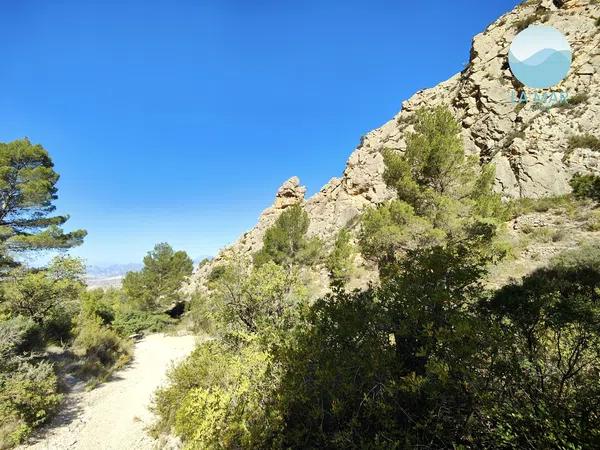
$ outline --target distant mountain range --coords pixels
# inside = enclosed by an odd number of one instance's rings
[[[87,267],[87,276],[96,278],[103,277],[111,277],[116,276],[123,275],[130,271],[136,271],[140,270],[144,266],[140,263],[130,263],[126,264],[121,264],[99,265],[91,265]]]
[[[96,288],[100,287],[104,288],[109,287],[120,287],[123,278],[129,271],[138,271],[142,269],[143,265],[142,263],[129,263],[125,264],[88,265],[86,271],[86,281],[89,288]],[[206,258],[212,258],[209,256],[201,256],[194,259],[194,264],[195,266],[201,261]]]

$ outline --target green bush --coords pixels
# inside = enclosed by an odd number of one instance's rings
[[[512,200],[506,204],[509,218],[515,218],[528,213],[535,212],[546,212],[555,209],[566,209],[567,211],[571,211],[575,209],[577,205],[571,196],[565,195],[560,196],[553,196],[537,198],[521,198]]]
[[[600,151],[600,139],[593,135],[589,134],[583,135],[576,135],[569,137],[568,144],[568,149],[573,150],[577,148],[588,148],[595,151]]]
[[[308,238],[306,234],[310,223],[308,215],[300,204],[295,204],[285,209],[270,228],[266,232],[263,241],[263,247],[253,257],[255,266],[260,266],[271,261],[286,268],[292,265],[304,265],[309,266],[314,264],[321,258],[322,242],[316,237]]]
[[[211,341],[199,345],[192,355],[169,374],[171,385],[156,392],[155,409],[160,419],[154,432],[174,432],[182,438],[187,449],[246,448],[277,448],[275,436],[281,428],[281,418],[273,407],[273,389],[277,384],[277,376],[270,371],[270,356],[253,343],[240,349],[231,348],[217,341]]]
[[[80,298],[81,306],[81,314],[85,317],[90,317],[99,316],[104,325],[109,325],[115,320],[115,308],[113,294],[116,290],[110,290],[106,291],[102,289],[95,289],[82,293]]]
[[[125,337],[142,332],[158,332],[162,331],[168,326],[177,322],[166,314],[154,313],[132,309],[133,310],[117,311],[114,321],[112,323],[112,328],[120,335]]]
[[[600,176],[592,175],[575,174],[571,180],[570,185],[573,190],[573,195],[577,198],[589,198],[600,202]]]
[[[61,395],[57,393],[57,378],[51,364],[44,362],[35,365],[28,362],[22,362],[9,372],[0,374],[0,448],[7,448],[21,442],[34,428],[47,420],[55,410],[61,401]]]
[[[487,448],[501,443],[503,448],[598,448],[600,441],[600,416],[597,406],[600,390],[598,375],[600,371],[600,333],[598,327],[600,316],[598,305],[600,299],[600,244],[592,243],[558,256],[548,266],[529,275],[520,283],[511,284],[498,291],[481,311],[497,324],[497,336],[502,343],[495,355],[495,366],[488,382],[490,391],[481,396],[482,406],[478,448]]]
[[[334,246],[331,252],[326,259],[326,264],[332,284],[335,284],[343,286],[351,279],[354,269],[353,261],[354,261],[356,251],[351,241],[351,236],[349,230],[343,229],[338,234],[334,243]]]
[[[29,352],[42,346],[41,333],[39,326],[32,320],[22,316],[18,316],[0,322],[0,370],[4,370],[4,367],[10,365],[13,358],[26,352]]]
[[[205,294],[197,293],[192,296],[189,306],[188,316],[191,320],[193,332],[211,334],[217,332],[217,324],[219,313],[219,309],[215,303],[214,299]]]
[[[120,336],[114,331],[102,325],[101,320],[97,317],[93,319],[86,319],[79,325],[78,333],[73,345],[76,354],[84,359],[84,363],[81,369],[82,375],[103,379],[109,376],[112,371],[122,367],[131,359],[131,344]]]
[[[567,99],[567,105],[574,106],[576,106],[585,102],[588,100],[589,96],[587,93],[579,93]]]

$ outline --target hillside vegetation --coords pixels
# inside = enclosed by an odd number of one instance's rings
[[[65,233],[61,227],[69,217],[53,215],[59,175],[55,172],[51,158],[44,148],[25,139],[0,145],[0,448],[9,448],[23,441],[33,430],[49,420],[57,410],[69,388],[69,380],[74,378],[86,383],[90,388],[107,379],[113,371],[125,366],[131,358],[131,334],[161,330],[175,321],[171,316],[180,316],[176,306],[183,310],[178,291],[182,281],[192,272],[192,262],[184,252],[175,252],[166,244],[159,244],[144,260],[144,268],[139,272],[129,273],[125,280],[123,290],[87,290],[84,280],[85,267],[82,261],[67,255],[66,250],[82,243],[86,233],[83,229]],[[31,267],[23,263],[30,256],[49,251],[62,251],[44,267]]]
[[[308,217],[299,204],[285,208],[266,234],[263,246],[250,261],[246,255],[233,254],[214,265],[208,277],[208,286],[193,297],[190,314],[196,327],[215,337],[199,345],[190,357],[170,373],[170,385],[157,391],[155,410],[160,418],[153,431],[176,433],[188,449],[249,448],[597,448],[600,444],[600,338],[600,243],[577,243],[578,249],[560,252],[541,267],[529,270],[523,279],[490,284],[499,267],[521,257],[525,250],[544,241],[560,242],[561,236],[536,236],[525,242],[515,239],[510,224],[529,215],[557,211],[587,223],[593,236],[597,214],[596,177],[577,176],[572,180],[573,196],[503,203],[493,191],[494,168],[465,155],[457,123],[448,108],[419,109],[404,153],[384,150],[384,179],[394,198],[364,212],[357,228],[342,231],[330,249],[306,235]],[[380,280],[361,291],[346,288],[357,254],[376,265]],[[324,264],[329,269],[332,291],[319,299],[310,287],[315,267]]]

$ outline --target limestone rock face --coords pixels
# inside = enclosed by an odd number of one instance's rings
[[[591,0],[530,0],[501,17],[473,39],[469,62],[465,69],[439,85],[418,92],[402,104],[402,110],[387,123],[363,137],[359,145],[351,155],[341,178],[333,178],[317,193],[305,202],[304,190],[296,176],[285,182],[278,191],[273,205],[262,213],[256,226],[214,259],[218,262],[225,254],[234,251],[249,255],[261,248],[263,234],[285,207],[301,201],[311,220],[309,234],[319,236],[329,243],[342,227],[352,225],[364,209],[390,199],[392,195],[381,178],[384,168],[381,150],[387,148],[402,151],[405,147],[405,135],[412,131],[411,117],[419,107],[441,105],[448,105],[462,125],[462,135],[467,153],[477,155],[482,163],[493,162],[496,167],[495,189],[506,198],[537,197],[567,193],[571,176],[577,172],[600,174],[600,152],[585,148],[569,148],[569,138],[575,135],[590,134],[600,137],[600,26],[595,24],[600,14],[600,4]],[[566,36],[573,52],[573,61],[567,77],[558,85],[544,92],[567,92],[570,98],[577,96],[578,102],[563,106],[541,107],[530,102],[522,106],[511,101],[511,92],[523,92],[532,99],[536,91],[523,86],[512,76],[508,63],[508,52],[511,41],[526,23],[552,25]],[[215,261],[197,270],[186,289],[189,293],[201,285]]]

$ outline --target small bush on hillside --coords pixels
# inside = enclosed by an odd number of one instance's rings
[[[573,190],[573,195],[577,198],[589,198],[593,200],[600,201],[600,176],[590,175],[575,174],[571,180],[570,184]]]
[[[78,333],[73,345],[75,352],[80,356],[86,358],[81,370],[81,374],[87,377],[95,377],[99,379],[103,379],[108,377],[112,371],[122,367],[130,360],[131,354],[131,345],[114,331],[102,325],[100,318],[88,319],[79,325]]]
[[[188,315],[191,321],[193,331],[199,333],[213,334],[216,330],[219,312],[219,308],[217,306],[215,301],[207,295],[196,293],[192,298],[189,307]]]
[[[57,391],[57,378],[50,363],[44,362],[37,364],[26,362],[20,362],[11,372],[0,373],[0,448],[7,448],[21,442],[34,428],[47,420],[58,406],[62,397]]]
[[[332,284],[344,285],[349,281],[353,274],[354,267],[353,263],[356,251],[351,241],[351,236],[349,231],[345,229],[339,232],[336,238],[333,249],[326,259],[326,264]]]
[[[588,231],[594,232],[599,231],[600,231],[600,210],[597,210],[592,213],[588,219],[588,222],[586,227]]]
[[[52,367],[49,363],[43,362],[36,365],[31,362],[30,352],[42,346],[42,334],[39,326],[33,320],[19,316],[0,321],[0,449],[9,448],[19,443],[30,433],[32,429],[48,419],[60,401],[60,396],[57,392],[57,381]]]
[[[588,148],[595,151],[600,151],[600,139],[593,135],[589,134],[585,134],[583,135],[575,135],[570,137],[568,141],[568,149],[573,150],[579,148]]]
[[[281,418],[273,407],[271,393],[277,383],[277,375],[270,372],[270,356],[254,343],[239,349],[231,348],[215,340],[200,344],[188,359],[169,374],[171,386],[159,390],[156,395],[155,410],[161,418],[154,432],[175,431],[189,448],[279,448],[271,439],[281,427]]]
[[[537,198],[521,198],[512,200],[507,204],[507,208],[510,218],[515,218],[528,213],[537,212],[546,212],[555,209],[565,209],[570,212],[576,209],[576,202],[574,202],[573,198],[567,195],[556,196]]]
[[[6,320],[0,322],[0,370],[5,370],[6,366],[9,366],[12,360],[16,357],[30,351],[40,347],[42,345],[40,327],[30,319],[20,316]]]
[[[166,314],[135,310],[118,311],[112,324],[112,328],[120,335],[125,337],[142,332],[158,332],[162,331],[168,326],[177,322]]]
[[[307,238],[307,232],[310,221],[308,215],[301,205],[295,204],[285,209],[277,219],[274,225],[266,231],[263,241],[263,247],[253,257],[255,266],[260,266],[271,261],[283,267],[289,267],[293,265],[313,265],[320,259],[322,246],[322,242],[317,237]]]
[[[586,93],[579,93],[569,98],[568,98],[566,102],[561,105],[564,107],[573,107],[581,104],[586,102],[590,96]]]

